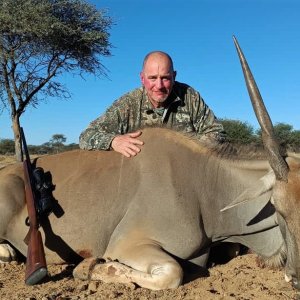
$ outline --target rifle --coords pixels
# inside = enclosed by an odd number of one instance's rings
[[[34,177],[33,176],[34,169],[31,163],[26,141],[22,126],[20,128],[21,137],[22,143],[23,153],[26,155],[24,160],[22,156],[25,181],[25,190],[26,200],[28,215],[28,219],[30,228],[28,233],[24,240],[24,242],[28,245],[27,254],[25,276],[25,283],[28,285],[33,285],[39,283],[47,274],[47,268],[43,244],[42,237],[39,228],[38,212],[37,208],[38,204],[37,193],[35,189]]]

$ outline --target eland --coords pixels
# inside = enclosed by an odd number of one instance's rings
[[[300,159],[281,151],[274,137],[272,124],[246,60],[235,38],[234,42],[240,59],[250,97],[261,128],[267,160],[247,159],[229,144],[215,145],[199,141],[191,136],[164,128],[143,128],[143,140],[145,144],[141,153],[132,159],[127,159],[115,152],[77,150],[38,158],[35,164],[51,174],[54,190],[55,203],[53,213],[41,221],[42,232],[47,262],[56,264],[65,262],[78,264],[72,273],[77,278],[108,282],[135,283],[139,286],[155,290],[178,287],[182,282],[184,274],[192,267],[206,267],[210,249],[214,244],[224,242],[241,243],[256,253],[269,264],[285,266],[286,280],[292,281],[294,287],[300,288]],[[27,215],[22,164],[17,163],[0,169],[0,257],[4,262],[13,258],[13,250],[6,241],[25,256],[27,247],[23,240],[28,230],[24,221]]]

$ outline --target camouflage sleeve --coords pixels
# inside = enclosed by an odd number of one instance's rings
[[[101,116],[92,122],[90,124],[87,129],[80,134],[79,141],[79,145],[81,149],[92,150],[109,150],[113,139],[117,135],[122,134],[122,125],[119,111],[117,101],[106,111],[104,115]]]
[[[116,134],[106,132],[105,127],[104,126],[104,129],[101,123],[102,117],[99,118],[95,120],[96,121],[91,122],[87,129],[80,134],[79,141],[79,146],[81,149],[92,150],[109,150],[110,148],[111,142],[116,135]]]
[[[193,122],[197,135],[199,139],[206,138],[212,139],[218,142],[224,142],[226,139],[226,134],[222,124],[218,122],[213,112],[204,101],[198,92],[194,91],[190,97],[194,98],[191,104],[193,113],[192,114]]]

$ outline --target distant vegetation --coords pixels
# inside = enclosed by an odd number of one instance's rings
[[[237,120],[223,119],[219,121],[222,123],[227,134],[228,141],[234,144],[249,144],[253,145],[262,146],[261,129],[255,130],[249,123]],[[277,139],[280,145],[286,148],[291,151],[300,152],[300,130],[294,130],[292,125],[284,123],[278,123],[274,125],[274,132]]]
[[[31,155],[32,154],[39,154],[37,155],[46,154],[52,154],[71,150],[78,149],[79,145],[75,143],[65,144],[65,143],[67,139],[63,134],[54,134],[51,139],[47,142],[42,144],[43,145],[28,145],[28,149]],[[0,139],[0,155],[14,155],[15,153],[15,144],[14,140],[10,139]]]
[[[234,144],[239,145],[239,144],[246,145],[262,146],[261,134],[261,130],[254,130],[254,128],[246,122],[237,120],[223,119],[220,121],[223,125],[226,132],[228,141]],[[40,145],[27,145],[31,154],[52,154],[71,150],[80,148],[77,143],[66,144],[67,138],[62,134],[54,134],[49,141]],[[275,134],[280,145],[291,151],[300,152],[300,130],[294,130],[292,125],[281,123],[276,123],[274,127]],[[5,155],[9,154],[13,156],[15,149],[15,144],[13,139],[0,139],[0,154]]]

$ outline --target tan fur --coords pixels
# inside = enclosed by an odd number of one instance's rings
[[[128,159],[113,151],[89,151],[79,150],[38,158],[35,162],[47,172],[51,172],[54,188],[53,195],[56,200],[56,207],[48,219],[43,220],[41,229],[48,263],[72,262],[78,263],[85,259],[74,274],[80,278],[86,277],[87,270],[91,270],[91,277],[107,281],[133,282],[152,289],[158,289],[176,287],[182,282],[183,270],[176,258],[205,267],[209,246],[212,242],[230,238],[234,243],[236,237],[243,236],[245,244],[264,252],[264,256],[270,256],[278,252],[283,242],[281,234],[276,225],[276,215],[266,216],[250,225],[250,221],[258,216],[270,199],[272,192],[270,183],[265,190],[262,179],[270,171],[268,162],[262,161],[249,161],[233,158],[231,150],[227,153],[218,147],[199,142],[192,138],[163,128],[143,129],[142,139],[145,143],[140,154],[133,158]],[[6,239],[25,255],[27,248],[23,241],[28,229],[24,224],[27,213],[25,202],[22,164],[15,164],[0,170],[0,239]],[[251,191],[256,195],[252,203],[246,203],[223,213],[219,211],[246,191]],[[94,265],[96,257],[104,257],[108,264]],[[261,232],[270,232],[270,240],[266,242],[266,236],[260,237]],[[247,240],[254,233],[258,233],[257,239]],[[299,193],[291,186],[288,190],[292,193]],[[299,180],[295,176],[295,185]]]

